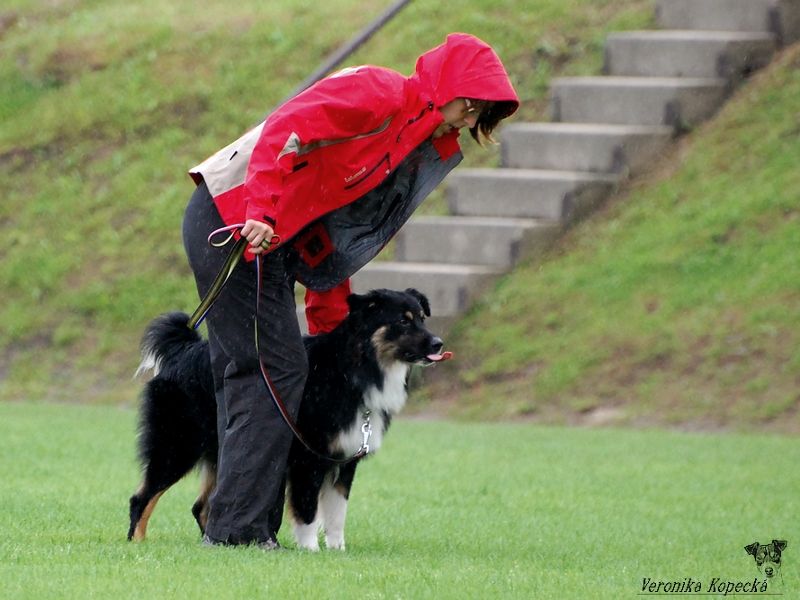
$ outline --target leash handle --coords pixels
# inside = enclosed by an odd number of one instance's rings
[[[211,232],[208,237],[208,243],[215,247],[220,247],[224,246],[233,238],[237,231],[242,229],[246,225],[242,223],[238,223],[217,229]],[[261,243],[261,247],[268,251],[271,250],[273,246],[278,246],[281,242],[281,237],[274,233],[269,240],[264,239]],[[228,236],[224,241],[215,243],[213,238],[224,232],[230,232]]]
[[[247,238],[240,237],[236,241],[218,274],[196,310],[189,319],[188,328],[197,329],[203,321],[227,282],[243,255],[248,243]],[[237,231],[244,227],[244,224],[234,224],[211,231],[207,239],[209,244],[214,247],[220,248],[228,244],[234,237]],[[274,235],[268,240],[264,240],[261,245],[266,251],[280,244],[281,240],[280,236]],[[214,238],[225,232],[230,233],[222,242],[215,242]]]

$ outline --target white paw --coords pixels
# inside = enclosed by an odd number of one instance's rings
[[[294,533],[295,539],[299,548],[315,552],[320,550],[318,537],[319,527],[318,521],[310,524],[294,523]]]
[[[298,541],[298,547],[299,549],[308,551],[313,552],[318,552],[320,549],[318,542],[316,542],[312,544],[302,544]]]
[[[345,542],[343,537],[326,537],[326,548],[334,550],[345,551]]]

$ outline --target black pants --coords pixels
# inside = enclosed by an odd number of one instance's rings
[[[210,499],[210,510],[206,534],[214,541],[235,544],[258,543],[275,537],[282,522],[286,465],[292,434],[271,401],[260,374],[254,339],[254,320],[257,289],[255,262],[241,261],[206,317],[218,412],[219,457],[216,489]],[[262,359],[276,388],[293,416],[297,415],[308,368],[306,356],[296,316],[293,278],[284,252],[279,250],[265,256],[262,270],[263,282],[260,303],[259,343]],[[215,248],[206,243],[210,231],[224,226],[205,184],[201,184],[194,193],[185,212],[183,227],[184,246],[201,296],[207,291],[225,260],[230,247]]]

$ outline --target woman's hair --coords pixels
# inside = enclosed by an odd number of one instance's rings
[[[489,107],[482,111],[474,127],[470,128],[470,133],[474,140],[480,145],[482,144],[479,133],[491,143],[496,143],[491,134],[501,120],[513,112],[516,107],[515,102],[504,101],[492,102]]]

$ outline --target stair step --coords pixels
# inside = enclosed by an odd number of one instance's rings
[[[456,315],[441,315],[433,314],[425,320],[426,326],[433,333],[441,337],[451,328],[458,318]],[[305,315],[304,307],[300,306],[297,310],[297,317],[300,330],[302,335],[308,335],[308,327]]]
[[[368,264],[352,278],[353,291],[360,293],[379,288],[401,289],[412,287],[425,294],[429,299],[432,313],[438,317],[454,317],[465,311],[474,297],[485,289],[486,285],[502,272],[502,269],[478,265],[462,265],[431,263],[381,261]]]
[[[576,171],[637,174],[647,167],[671,140],[673,132],[669,126],[641,126],[574,123],[521,123],[505,126],[502,131],[502,163],[504,167],[517,168],[571,170]]]
[[[454,264],[472,264],[508,268],[514,265],[520,257],[529,254],[536,248],[547,247],[561,229],[557,222],[532,219],[516,219],[492,217],[438,217],[431,216],[415,218],[408,222],[396,237],[395,260],[414,262],[433,260]]]
[[[568,122],[643,125],[666,125],[680,129],[693,126],[711,116],[724,100],[727,90],[727,82],[720,78],[615,77],[571,77],[554,79],[551,88],[551,113],[554,121]]]
[[[671,30],[667,31],[639,31],[610,34],[606,42],[604,71],[608,74],[617,76],[682,77],[739,79],[742,75],[767,65],[777,46],[775,35],[769,33],[749,32]]]
[[[696,29],[738,31],[751,31],[764,32],[771,31],[770,13],[776,5],[776,0],[656,0],[656,20],[659,26],[666,29]]]
[[[299,304],[296,309],[296,313],[300,330],[302,335],[306,335],[308,332],[308,325],[307,320],[305,314],[305,308],[303,304]]]
[[[565,222],[581,216],[612,192],[619,180],[617,175],[569,171],[559,171],[528,169],[461,169],[450,175],[446,193],[451,214],[465,216],[494,216],[520,218],[534,218]]]

